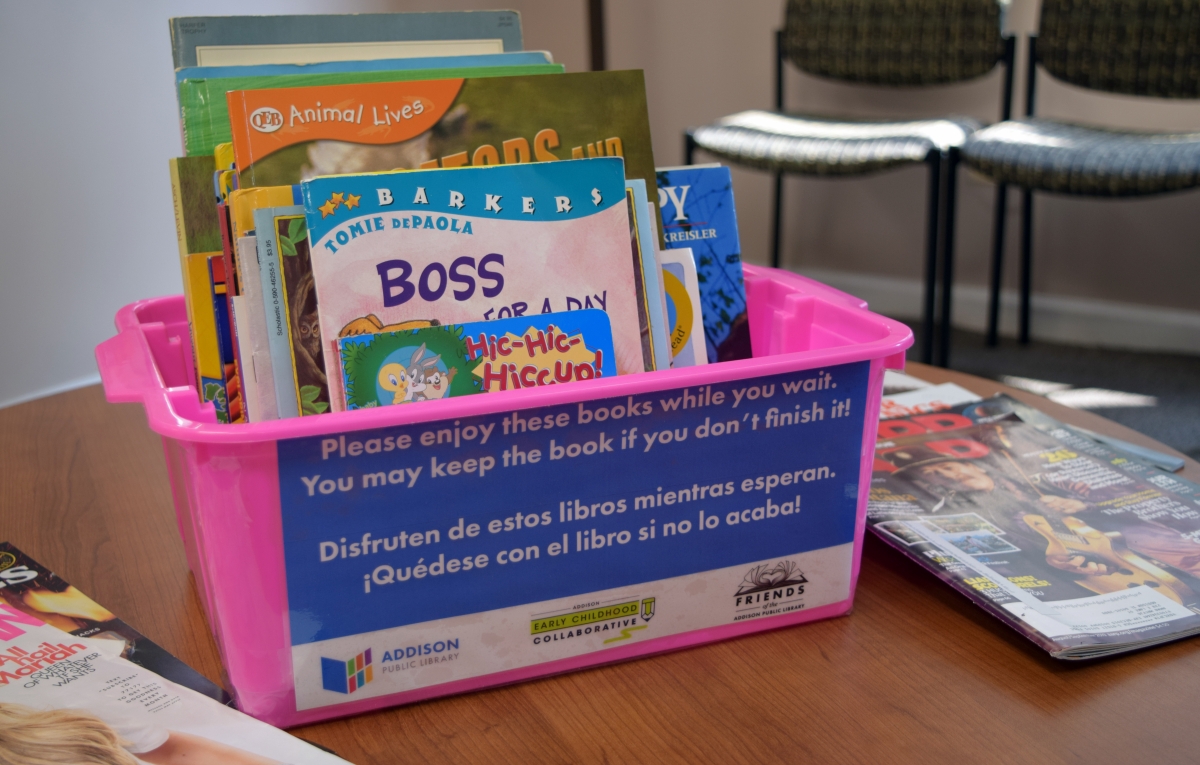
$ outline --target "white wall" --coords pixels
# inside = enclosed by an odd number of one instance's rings
[[[507,7],[521,11],[527,49],[548,49],[573,72],[588,68],[585,3],[548,0],[412,0],[183,1],[148,4],[30,3],[0,0],[0,173],[0,359],[0,407],[96,379],[93,347],[112,334],[112,315],[124,303],[181,291],[166,160],[180,153],[167,22],[169,16],[250,13],[302,13]],[[772,35],[782,20],[783,0],[608,0],[609,68],[645,68],[656,157],[661,166],[682,161],[681,131],[742,109],[771,107]],[[1195,255],[1200,225],[1200,191],[1156,199],[1116,202],[1039,197],[1037,209],[1035,289],[1053,295],[1196,311],[1200,261]],[[785,264],[833,274],[879,277],[898,314],[916,315],[911,285],[919,272],[923,252],[924,174],[915,168],[871,178],[840,180],[789,179],[786,194]],[[966,113],[991,121],[999,114],[997,79],[923,92],[835,85],[790,71],[787,101],[791,108],[854,115]],[[1091,95],[1052,82],[1041,87],[1043,113],[1137,129],[1200,129],[1200,105]],[[986,282],[993,194],[990,184],[966,177],[960,190],[959,281],[969,287]],[[765,262],[769,244],[769,178],[763,173],[734,171],[744,252],[748,262]],[[1015,0],[1012,23],[1021,32],[1036,26],[1036,0]],[[1012,215],[1009,241],[1015,245],[1017,216]]]

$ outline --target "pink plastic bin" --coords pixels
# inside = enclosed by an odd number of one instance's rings
[[[884,368],[901,369],[913,335],[906,326],[867,311],[865,302],[806,278],[783,271],[746,265],[744,269],[754,358],[750,360],[432,402],[243,425],[218,425],[211,405],[200,405],[194,385],[184,301],[181,295],[147,300],[121,308],[116,317],[117,335],[96,347],[96,355],[108,401],[143,404],[150,428],[162,436],[178,524],[189,563],[240,709],[278,726],[290,726],[612,662],[847,613],[851,607],[860,561],[867,498]],[[277,450],[279,440],[440,421],[720,383],[865,361],[869,363],[857,485],[857,503],[847,599],[815,608],[632,642],[572,657],[330,706],[299,711],[293,676]],[[654,469],[655,452],[645,457],[647,470]]]

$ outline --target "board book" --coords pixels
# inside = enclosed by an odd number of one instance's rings
[[[265,76],[261,75],[192,79],[180,83],[177,88],[185,155],[210,154],[215,145],[230,140],[229,112],[225,96],[228,90],[274,89],[344,84],[412,81],[459,77],[480,78],[544,74],[560,74],[565,71],[561,64],[543,63],[482,67],[472,65],[433,69],[413,66],[390,70],[359,70]]]
[[[732,183],[729,168],[718,165],[659,169],[657,176],[658,200],[666,248],[691,247],[696,263],[708,357],[710,362],[750,358],[752,354]]]
[[[626,177],[645,179],[648,188],[654,187],[655,178],[644,82],[641,70],[536,76],[449,79],[263,90],[234,91],[227,94],[236,159],[243,187],[294,183],[308,177],[379,170],[497,165],[609,156],[624,158]]]
[[[354,409],[431,400],[478,393],[545,386],[616,375],[610,323],[607,314],[597,308],[441,326],[429,326],[389,332],[338,338],[346,409]]]
[[[523,50],[520,15],[514,11],[447,11],[418,13],[248,16],[177,17],[169,19],[174,69],[197,66],[272,63],[306,63],[337,60],[395,58],[417,55],[456,55]],[[456,45],[430,45],[439,41]]]
[[[387,325],[416,320],[436,320],[444,324],[597,307],[609,313],[618,374],[643,371],[625,197],[624,165],[618,158],[321,178],[302,183],[308,224],[319,321],[325,344],[327,369],[335,367],[337,337],[392,329]],[[340,409],[341,393],[332,389],[338,378],[331,375],[331,398]]]

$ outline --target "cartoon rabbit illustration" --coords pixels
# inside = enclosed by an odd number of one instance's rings
[[[451,377],[443,376],[437,366],[441,355],[436,355],[428,359],[423,358],[426,351],[426,344],[421,344],[413,354],[408,364],[388,363],[381,367],[378,376],[379,386],[393,393],[392,405],[443,397]],[[429,389],[431,379],[435,393]]]
[[[410,380],[409,387],[413,394],[412,400],[416,401],[427,400],[427,377],[436,374],[440,374],[437,365],[440,359],[440,355],[436,355],[428,359],[423,358],[427,348],[423,343],[414,353],[409,363],[408,375]]]

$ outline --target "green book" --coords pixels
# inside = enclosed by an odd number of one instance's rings
[[[562,64],[531,64],[514,66],[384,71],[362,71],[271,76],[256,76],[184,80],[177,85],[185,152],[187,156],[211,155],[216,145],[232,141],[226,97],[228,91],[254,90],[362,83],[391,82],[438,79],[503,77],[517,75],[562,74],[565,70]]]

